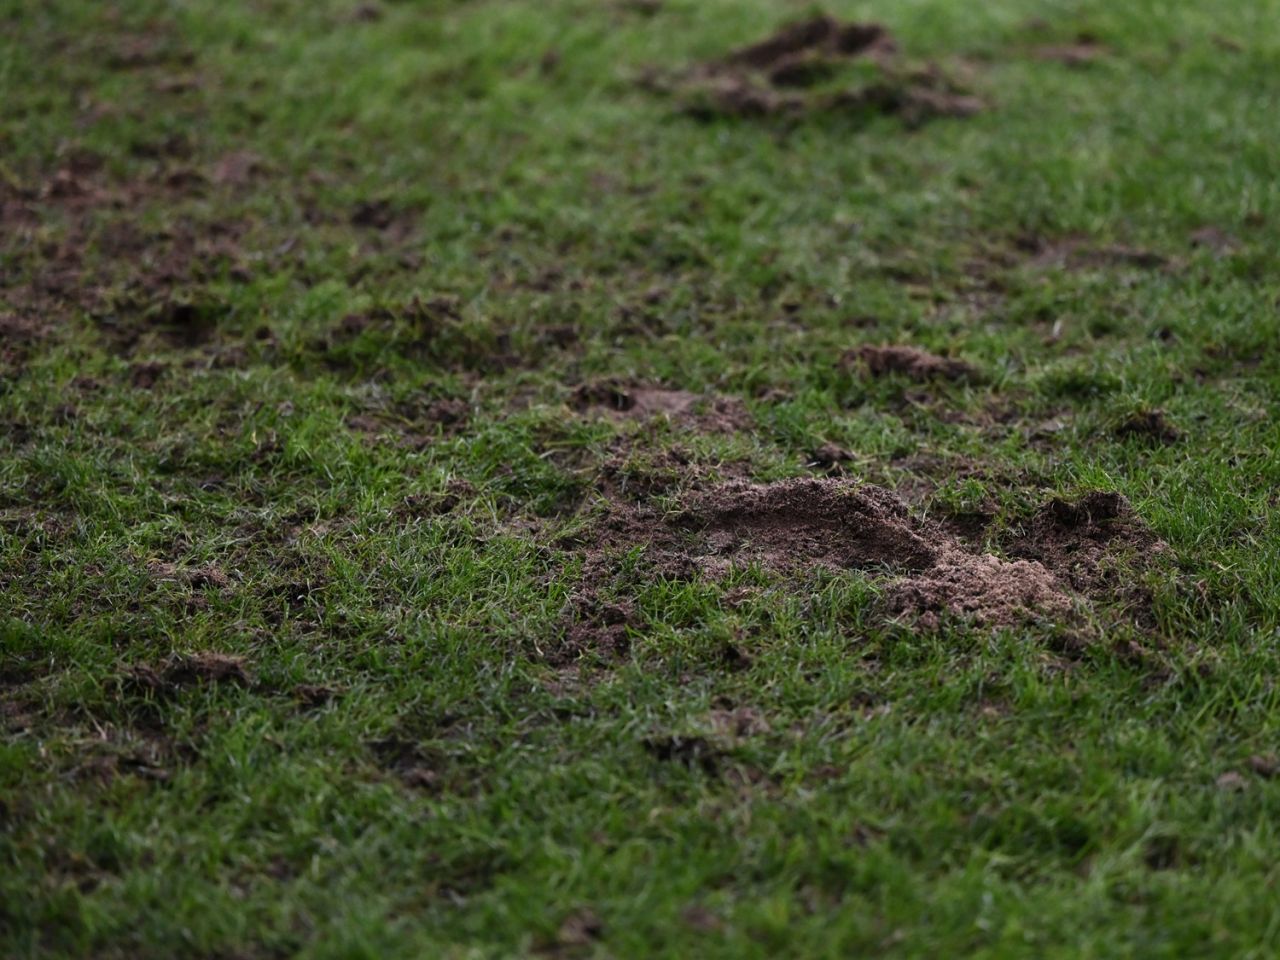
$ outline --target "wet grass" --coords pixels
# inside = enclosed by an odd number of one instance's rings
[[[1278,300],[1274,4],[829,3],[830,13],[884,21],[911,62],[935,61],[989,104],[980,115],[922,125],[865,114],[696,120],[640,78],[724,54],[804,12],[789,3],[509,2],[57,3],[0,14],[0,199],[0,364],[0,952],[15,956],[1026,956],[1272,956],[1276,837],[1280,593]],[[583,549],[605,495],[675,511],[689,483],[811,475],[822,443],[844,448],[843,474],[897,489],[915,510],[1002,554],[1052,498],[1116,490],[1170,550],[1159,564],[1128,557],[1118,590],[1092,599],[1085,622],[991,631],[956,621],[927,631],[882,617],[877,571],[791,575],[749,566],[722,578],[655,571],[642,544],[617,543],[607,583],[583,585]],[[739,400],[756,427],[714,432],[696,418],[631,419],[582,409],[578,387],[610,379]],[[900,343],[967,361],[979,377],[921,384],[839,363],[855,346]],[[1096,37],[1096,59],[1071,67],[1035,51]]]

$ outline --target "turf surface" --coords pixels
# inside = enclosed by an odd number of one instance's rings
[[[940,77],[983,108],[964,118],[847,105],[828,92],[877,74],[873,62],[843,63],[794,109],[710,110],[689,77],[813,10],[780,0],[401,0],[394,2],[55,0],[0,5],[0,954],[17,957],[827,956],[1268,957],[1276,954],[1280,577],[1279,126],[1280,7],[1274,2],[831,1],[829,14],[887,25],[903,76]],[[685,518],[697,498],[802,476],[895,490],[917,527],[973,555],[1046,564],[1073,611],[991,624],[950,610],[893,612],[893,565],[817,563],[800,528],[790,562],[747,552],[713,562]],[[1125,512],[1104,546],[1067,534],[1075,506],[1112,493]],[[932,374],[879,368],[863,346],[907,346],[950,361]]]

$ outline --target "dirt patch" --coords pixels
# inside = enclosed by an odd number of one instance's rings
[[[247,280],[252,273],[239,245],[248,225],[237,222],[198,223],[176,216],[162,229],[143,229],[135,212],[157,203],[171,203],[200,190],[200,185],[167,166],[155,177],[120,182],[108,178],[101,159],[89,151],[69,151],[63,166],[42,182],[27,188],[5,187],[0,253],[9,258],[13,278],[5,294],[9,309],[19,318],[40,317],[40,325],[22,324],[25,346],[54,335],[69,320],[86,314],[118,352],[128,353],[157,336],[161,345],[188,347],[210,342],[218,321],[228,312],[224,305],[195,292],[206,281],[217,279]]]
[[[315,709],[329,704],[337,699],[345,692],[343,688],[320,684],[298,684],[290,691],[293,697],[304,709]]]
[[[901,345],[875,346],[865,345],[845,352],[840,361],[840,366],[846,370],[860,370],[870,377],[876,378],[891,375],[899,375],[918,382],[941,380],[954,381],[978,381],[980,376],[977,368],[961,360],[941,357],[913,347]]]
[[[1010,556],[1037,561],[1052,572],[1060,581],[1089,596],[1130,592],[1134,587],[1108,559],[1127,553],[1146,562],[1166,551],[1167,547],[1136,514],[1126,497],[1114,492],[1091,492],[1075,502],[1057,499],[1051,501],[1008,538],[1005,547]]]
[[[887,604],[890,612],[902,614],[926,627],[937,627],[945,617],[957,617],[992,626],[1013,626],[1032,618],[1069,618],[1073,603],[1049,571],[1040,563],[1032,561],[1006,561],[989,554],[975,554],[957,544],[945,544],[932,568],[892,584],[888,587]]]
[[[719,770],[725,752],[706,737],[693,736],[663,735],[648,738],[642,741],[642,746],[649,755],[661,762],[678,764],[693,769],[699,769],[706,774],[713,775]]]
[[[210,173],[210,178],[213,183],[224,186],[242,187],[250,184],[266,171],[266,165],[260,156],[250,151],[235,151],[224,155],[214,164]]]
[[[435,792],[441,788],[443,778],[442,771],[445,765],[445,758],[438,752],[427,748],[413,740],[394,735],[369,742],[370,748],[382,769],[397,776],[406,786],[428,792]]]
[[[639,384],[631,384],[616,380],[605,380],[582,385],[572,394],[571,405],[578,411],[584,413],[598,412],[616,419],[634,419],[639,420],[662,417],[703,432],[732,432],[751,428],[754,421],[743,403],[733,398],[701,395],[682,390]]]
[[[134,389],[151,390],[162,378],[168,370],[168,366],[162,362],[152,361],[131,364],[128,371],[130,384]]]
[[[194,686],[224,684],[236,686],[250,686],[253,681],[243,658],[214,652],[201,652],[174,657],[159,667],[146,664],[136,665],[127,671],[124,677],[127,686],[135,690],[159,696],[174,696],[183,689]]]
[[[838,481],[803,478],[763,486],[739,482],[722,485],[697,496],[685,514],[676,520],[682,527],[697,531],[701,549],[700,567],[721,573],[733,562],[754,561],[776,570],[825,566],[833,570],[878,567],[908,570],[925,570],[937,560],[937,549],[923,537],[900,499],[878,487]]]
[[[721,117],[795,117],[825,113],[895,115],[912,127],[935,117],[965,117],[981,111],[985,105],[935,65],[909,66],[899,60],[897,43],[885,26],[874,23],[845,23],[827,15],[820,15],[785,26],[769,37],[712,61],[700,63],[673,76],[649,75],[643,79],[647,86],[676,98],[687,113],[706,120]],[[858,80],[850,76],[855,60],[864,67]]]
[[[49,334],[49,326],[34,315],[22,315],[15,313],[0,313],[0,370],[23,368],[29,359],[32,348]]]
[[[1081,33],[1070,43],[1041,45],[1033,49],[1032,54],[1035,58],[1043,61],[1056,63],[1071,67],[1085,67],[1097,62],[1107,54],[1107,49],[1096,36],[1088,33]]]
[[[184,567],[168,562],[152,561],[147,564],[148,571],[155,581],[178,583],[196,589],[206,588],[227,589],[232,582],[225,572],[213,565],[205,565],[193,567]]]
[[[355,371],[364,368],[382,369],[389,354],[454,369],[493,374],[537,360],[528,350],[518,356],[514,349],[510,332],[495,329],[488,322],[465,318],[459,298],[442,294],[426,298],[416,297],[405,303],[377,306],[365,311],[344,316],[324,336],[311,341],[310,347],[331,371]]]
[[[1143,270],[1176,269],[1180,262],[1156,251],[1124,244],[1102,244],[1085,237],[1073,235],[1064,237],[1050,238],[1039,236],[1021,237],[1016,244],[1025,263],[1035,269],[1050,269],[1093,270],[1123,268]]]
[[[405,399],[389,408],[376,408],[349,415],[344,422],[348,428],[370,439],[389,438],[409,449],[422,450],[443,437],[452,436],[465,427],[472,411],[468,402],[460,398],[424,398]]]
[[[1182,432],[1171,423],[1166,413],[1158,408],[1134,413],[1122,420],[1114,429],[1115,436],[1122,439],[1132,438],[1152,444],[1163,445],[1173,444],[1182,439]]]
[[[965,543],[941,526],[912,515],[902,500],[883,488],[835,478],[799,478],[763,485],[734,480],[688,492],[683,510],[663,513],[652,507],[618,502],[574,544],[584,552],[583,579],[566,632],[566,653],[572,657],[605,641],[607,653],[626,650],[618,641],[638,627],[627,603],[601,599],[616,581],[619,555],[640,546],[650,574],[675,579],[724,576],[733,567],[752,562],[784,576],[805,575],[819,568],[834,571],[861,569],[883,579],[883,614],[930,629],[953,617],[985,626],[1013,626],[1046,618],[1070,619],[1077,599],[1048,566],[1033,558],[1001,559]]]
[[[852,462],[856,458],[853,453],[837,444],[828,441],[821,444],[810,452],[807,458],[807,466],[835,475],[842,472],[845,464]]]
[[[1220,258],[1236,251],[1240,243],[1230,234],[1217,226],[1206,226],[1193,231],[1188,238],[1191,247],[1208,250]]]

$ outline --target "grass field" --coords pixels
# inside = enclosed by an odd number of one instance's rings
[[[753,44],[818,9],[782,0],[171,0],[7,2],[0,9],[0,948],[3,957],[1274,957],[1280,949],[1280,649],[1280,124],[1280,3],[1176,0],[829,0],[826,14],[888,29],[866,50],[813,45],[780,68]]]

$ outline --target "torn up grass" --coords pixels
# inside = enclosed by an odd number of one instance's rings
[[[1269,956],[1276,839],[1280,557],[1274,75],[1280,28],[1266,4],[831,3],[819,14],[782,2],[191,3],[58,1],[1,14],[0,217],[0,952],[17,957],[520,956]]]

